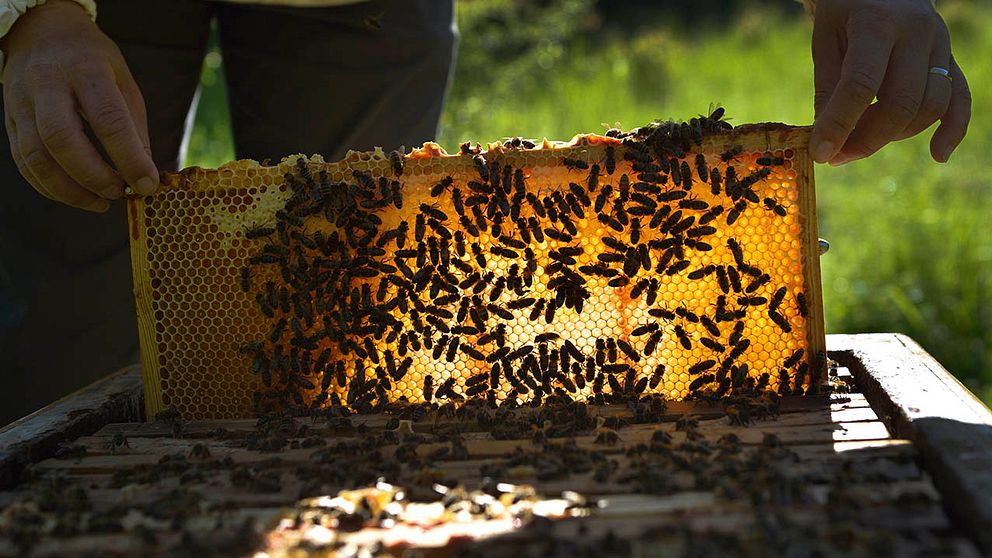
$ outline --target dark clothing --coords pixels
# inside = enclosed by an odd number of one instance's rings
[[[288,8],[189,0],[99,0],[98,26],[119,45],[145,100],[154,159],[161,170],[177,170],[181,160],[213,20],[218,26],[237,158],[276,159],[295,153],[320,153],[328,160],[340,159],[348,149],[412,147],[434,138],[453,62],[456,41],[452,0],[379,0],[332,8]],[[115,202],[107,214],[95,215],[50,201],[37,193],[21,178],[10,156],[6,135],[0,134],[0,179],[5,184],[0,210],[0,372],[4,388],[0,392],[0,425],[20,416],[137,359],[138,345],[124,202]],[[382,28],[365,23],[367,16],[377,16]]]

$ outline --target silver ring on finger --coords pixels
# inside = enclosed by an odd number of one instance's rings
[[[937,66],[933,66],[928,69],[928,74],[938,75],[946,78],[950,81],[952,81],[951,73],[950,73],[949,69]]]

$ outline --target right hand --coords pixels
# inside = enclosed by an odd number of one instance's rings
[[[141,195],[153,194],[159,181],[158,171],[152,159],[143,98],[118,48],[89,18],[79,5],[69,0],[50,0],[45,4],[28,10],[15,24],[0,45],[6,56],[3,91],[5,122],[13,158],[21,174],[38,192],[53,200],[93,212],[105,212],[109,207],[109,201],[121,197],[125,184]],[[84,118],[115,165],[106,163],[84,131]]]

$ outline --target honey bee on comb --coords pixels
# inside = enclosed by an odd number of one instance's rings
[[[410,151],[354,153],[338,164],[293,157],[276,166],[251,168],[256,199],[257,213],[238,218],[239,223],[273,223],[272,227],[233,228],[238,239],[245,254],[232,273],[239,303],[227,306],[248,324],[239,344],[262,338],[260,350],[244,355],[242,368],[269,375],[273,401],[292,409],[298,399],[371,410],[395,403],[479,401],[518,405],[559,397],[620,402],[626,396],[652,394],[681,400],[697,389],[733,395],[738,386],[757,385],[765,372],[770,389],[777,389],[782,362],[765,355],[822,348],[803,300],[789,303],[786,294],[814,292],[804,252],[801,187],[808,182],[807,157],[801,134],[773,145],[767,131],[731,127],[721,107],[688,122],[662,121],[605,136],[579,136],[569,144],[508,139],[484,149],[467,141],[460,154],[448,156],[433,143]],[[750,384],[724,379],[744,365]],[[770,165],[747,165],[771,153],[784,155]],[[690,374],[715,377],[693,387]],[[143,213],[170,210],[165,201]],[[237,167],[233,181],[238,182],[249,167]],[[155,272],[169,278],[174,270],[161,267]],[[166,261],[160,253],[149,265]],[[713,359],[713,367],[694,368]]]

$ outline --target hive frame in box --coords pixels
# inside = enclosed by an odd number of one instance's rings
[[[263,337],[268,330],[253,302],[236,287],[240,269],[259,246],[244,242],[243,231],[252,225],[271,224],[276,210],[282,207],[291,194],[286,187],[263,187],[262,176],[277,177],[295,170],[296,155],[274,166],[263,166],[253,161],[236,161],[215,169],[191,168],[164,176],[162,189],[152,198],[129,198],[129,221],[147,416],[172,405],[191,418],[231,418],[251,415],[251,395],[261,384],[248,373],[249,365],[236,349],[248,339]],[[717,153],[740,144],[746,153],[792,150],[791,164],[799,186],[798,199],[799,244],[809,313],[804,332],[808,359],[823,354],[824,346],[815,199],[811,161],[807,149],[810,128],[758,123],[704,138],[700,151]],[[598,136],[578,136],[571,142],[544,143],[542,156],[559,157],[601,155],[604,145]],[[369,154],[350,153],[343,162],[327,164],[318,156],[310,159],[310,167],[341,175],[343,170],[361,170],[389,163],[381,152]],[[407,160],[404,181],[416,184],[419,176],[438,171],[438,158],[422,157]],[[449,173],[454,160],[470,173],[474,167],[468,155],[443,160]],[[161,285],[179,276],[186,282],[173,293],[165,292]],[[177,371],[175,363],[184,358],[185,368]],[[181,211],[176,212],[175,200],[182,198]],[[168,246],[176,251],[166,254],[160,247]],[[504,153],[512,163],[513,150]]]

